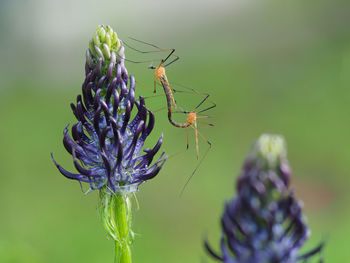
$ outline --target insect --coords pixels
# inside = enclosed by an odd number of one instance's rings
[[[169,65],[179,59],[179,57],[176,58],[166,65],[164,65],[165,61],[175,52],[175,49],[173,49],[168,56],[164,59],[162,59],[160,63],[157,67],[151,66],[150,69],[154,69],[155,70],[154,77],[154,94],[156,91],[156,85],[157,79],[161,84],[163,87],[164,85],[168,87],[168,95],[170,98],[173,105],[176,110],[177,108],[177,107],[173,94],[174,90],[170,87],[169,82],[166,75],[165,71],[165,67]]]
[[[153,44],[148,43],[134,38],[129,38],[131,39],[138,42],[151,46],[158,49],[159,50],[153,51],[142,51],[131,46],[124,42],[125,45],[131,49],[144,54],[148,53],[163,52],[170,51],[170,52],[165,59],[162,59],[157,67],[153,66],[150,66],[149,69],[153,69],[154,71],[154,87],[153,92],[156,93],[156,89],[157,81],[159,81],[163,86],[162,82],[167,86],[171,89],[170,90],[169,95],[171,99],[173,107],[177,110],[176,102],[173,95],[174,90],[170,87],[168,79],[166,75],[166,70],[165,68],[180,59],[179,58],[178,56],[174,54],[175,50],[176,49],[170,48],[172,49],[163,49]],[[166,64],[165,64],[173,55],[175,58]],[[140,63],[142,62],[138,62],[130,61],[136,63]]]
[[[171,96],[171,88],[167,85],[165,81],[161,80],[162,85],[166,96],[168,113],[168,119],[171,124],[176,127],[181,128],[186,128],[187,132],[187,144],[186,148],[190,147],[189,146],[188,137],[188,131],[191,127],[195,132],[197,160],[199,157],[198,134],[211,148],[211,144],[198,130],[198,124],[202,123],[213,127],[213,124],[202,121],[201,119],[206,118],[210,118],[210,116],[202,114],[202,113],[207,111],[217,106],[215,103],[209,100],[212,105],[210,107],[197,111],[196,110],[206,101],[207,101],[210,95],[208,94],[203,94],[193,89],[189,88],[186,88],[190,90],[195,94],[199,95],[203,98],[198,105],[194,107],[191,111],[184,110],[178,111],[173,112],[171,106],[172,106],[171,101],[172,103]],[[176,122],[173,118],[173,113],[183,113],[187,115],[186,122]],[[185,88],[187,87],[181,86]]]
[[[208,94],[203,94],[193,89],[187,88],[195,94],[199,95],[203,98],[198,105],[194,107],[191,111],[184,110],[178,111],[173,112],[171,108],[172,104],[171,96],[171,89],[162,78],[161,83],[163,87],[164,91],[166,95],[168,112],[168,119],[171,124],[176,127],[181,128],[186,128],[187,142],[185,151],[189,148],[189,129],[191,128],[195,131],[196,153],[197,161],[199,158],[199,142],[198,137],[201,137],[209,146],[207,150],[197,165],[192,173],[188,178],[184,186],[181,191],[180,196],[182,195],[186,187],[191,179],[198,169],[205,158],[210,149],[212,145],[210,141],[203,136],[199,129],[198,124],[204,124],[210,126],[215,126],[212,124],[201,120],[205,118],[210,118],[210,116],[203,113],[217,106],[216,104],[208,99],[210,95]],[[173,118],[174,113],[182,113],[186,114],[187,118],[185,122],[176,122]],[[198,110],[207,100],[213,105],[204,109]],[[182,150],[178,153],[183,152]],[[181,86],[185,88],[187,87]]]
[[[182,87],[187,89],[194,94],[196,94],[202,97],[202,99],[199,104],[190,111],[184,110],[179,111],[177,107],[174,95],[175,90],[170,86],[168,79],[166,75],[166,67],[180,59],[178,56],[174,55],[175,49],[170,49],[170,52],[165,59],[162,59],[157,67],[151,65],[149,68],[154,70],[154,89],[153,91],[155,94],[156,90],[157,80],[163,88],[165,94],[167,105],[168,115],[168,119],[171,124],[175,127],[180,128],[186,128],[187,140],[186,151],[189,147],[189,129],[193,129],[195,133],[196,149],[196,153],[197,161],[199,158],[199,142],[198,137],[201,137],[209,146],[207,150],[197,165],[192,173],[187,180],[180,194],[181,196],[190,180],[196,172],[208,153],[212,146],[211,142],[202,135],[198,130],[198,125],[203,124],[213,126],[213,124],[205,122],[202,119],[211,117],[203,113],[217,106],[216,104],[208,99],[210,95],[208,94],[203,94],[193,89],[182,86]],[[155,45],[142,41],[131,38],[132,39],[139,42],[144,44],[149,45],[158,49],[158,51],[141,51],[127,45],[130,48],[141,53],[150,53],[152,52],[167,51],[160,48]],[[185,113],[187,118],[185,122],[176,122],[173,118],[174,113]],[[201,110],[197,110],[208,100],[212,105],[209,107]],[[175,56],[175,58],[169,62],[165,63],[173,56]],[[177,153],[172,155],[173,156],[183,151]],[[172,111],[174,107],[175,111]]]

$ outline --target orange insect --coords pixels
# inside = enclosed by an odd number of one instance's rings
[[[216,105],[214,102],[210,101],[212,105],[208,108],[197,111],[196,110],[209,98],[210,94],[204,94],[200,93],[193,89],[188,89],[204,98],[195,108],[190,111],[182,110],[184,111],[177,111],[173,113],[185,113],[187,116],[186,122],[182,123],[177,122],[172,118],[173,112],[171,109],[172,104],[171,95],[171,88],[165,84],[167,83],[161,79],[161,83],[163,87],[164,91],[166,95],[168,112],[168,119],[171,124],[176,127],[181,128],[187,128],[187,148],[189,147],[188,136],[188,128],[190,127],[194,129],[195,133],[196,142],[196,146],[197,160],[199,157],[198,134],[206,142],[208,143],[211,148],[211,144],[198,130],[198,124],[200,123],[212,126],[214,125],[210,123],[204,122],[199,119],[208,118],[211,116],[201,114],[204,112],[216,107]]]
[[[178,57],[177,57],[173,60],[167,64],[165,66],[164,64],[173,54],[175,51],[175,49],[172,49],[168,56],[164,59],[161,60],[160,64],[156,67],[152,66],[148,68],[153,69],[155,70],[154,77],[154,94],[156,91],[156,85],[157,79],[161,84],[162,86],[165,85],[168,87],[169,87],[170,93],[169,91],[169,95],[172,101],[174,108],[177,109],[176,103],[173,94],[174,90],[170,87],[169,82],[166,75],[165,70],[166,72],[165,67],[166,67],[180,58]]]
[[[170,52],[166,58],[161,60],[159,65],[157,67],[153,66],[148,67],[155,70],[154,75],[154,87],[153,92],[156,93],[156,85],[158,80],[163,86],[163,84],[170,88],[169,95],[168,95],[171,99],[172,105],[176,110],[177,108],[176,103],[173,94],[174,90],[170,87],[169,82],[166,75],[166,70],[165,68],[171,64],[179,60],[179,57],[174,54],[175,50],[176,49],[163,49],[153,44],[148,43],[134,38],[129,38],[131,39],[138,42],[151,46],[158,49],[157,51],[142,51],[135,48],[129,45],[124,42],[124,44],[130,48],[131,49],[144,54],[149,53],[161,52],[165,52],[170,50]],[[164,63],[172,56],[176,57],[173,60],[166,64]],[[143,63],[148,61],[140,62],[131,61],[131,62],[138,63]]]
[[[176,127],[181,128],[186,128],[187,140],[186,151],[189,147],[189,128],[193,129],[195,133],[196,147],[196,155],[199,160],[199,147],[198,134],[209,146],[209,147],[190,176],[189,177],[181,191],[180,196],[183,193],[186,187],[193,176],[198,169],[205,158],[210,149],[212,145],[210,141],[203,136],[198,130],[198,124],[203,124],[213,126],[213,124],[202,121],[201,119],[206,118],[210,118],[210,116],[202,114],[205,112],[217,106],[215,103],[209,100],[213,104],[209,107],[198,111],[196,110],[206,101],[207,101],[210,95],[208,94],[203,94],[198,92],[193,89],[189,89],[195,94],[200,95],[203,99],[195,108],[190,111],[182,110],[184,111],[177,111],[173,112],[171,109],[172,101],[170,96],[171,88],[165,84],[167,83],[161,79],[161,83],[163,87],[164,91],[166,95],[168,112],[168,119],[171,124]],[[186,123],[181,123],[174,121],[172,117],[174,113],[183,113],[187,115]],[[176,155],[179,153],[174,154]]]
[[[188,179],[185,184],[181,192],[181,196],[187,185],[203,161],[207,154],[211,148],[211,144],[209,140],[204,137],[198,130],[198,124],[205,124],[213,127],[213,124],[202,121],[201,119],[205,118],[209,118],[210,116],[202,114],[204,112],[216,107],[215,103],[209,100],[212,105],[207,108],[202,110],[196,111],[205,101],[207,101],[210,95],[197,92],[196,90],[183,87],[202,97],[202,101],[193,109],[190,111],[183,110],[178,112],[176,102],[173,95],[175,91],[170,85],[166,75],[166,70],[165,68],[179,59],[179,56],[174,55],[175,49],[170,49],[170,52],[166,58],[161,60],[157,67],[152,66],[148,67],[155,70],[154,75],[154,89],[153,91],[155,94],[156,90],[157,80],[162,85],[166,98],[167,103],[168,117],[169,122],[174,126],[180,128],[186,128],[187,140],[186,151],[189,147],[189,128],[193,128],[195,133],[196,147],[196,155],[199,160],[199,145],[198,136],[202,138],[207,144],[208,142],[209,147]],[[177,122],[173,119],[173,113],[179,113],[183,113],[187,115],[186,122],[181,123]],[[128,47],[136,51],[143,53],[149,53],[162,51],[166,51],[152,44],[142,41],[131,38],[134,40],[151,46],[160,50],[158,51],[141,51],[129,46]],[[173,60],[166,64],[164,63],[172,56],[176,56]],[[173,112],[173,107],[177,111]],[[177,153],[172,156],[179,154]]]

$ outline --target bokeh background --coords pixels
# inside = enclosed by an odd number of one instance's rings
[[[65,167],[73,169],[72,161],[62,145],[62,134],[65,124],[75,122],[69,106],[80,91],[84,75],[85,50],[97,24],[110,24],[119,34],[119,38],[127,40],[129,36],[153,43],[165,48],[174,47],[181,59],[168,68],[168,79],[210,94],[218,106],[210,112],[215,127],[201,127],[200,131],[214,144],[181,198],[178,194],[197,163],[192,134],[190,150],[168,160],[163,170],[155,179],[143,185],[137,196],[141,208],[135,210],[134,229],[137,234],[134,250],[134,262],[212,262],[204,253],[202,242],[205,237],[218,249],[220,233],[219,220],[225,201],[233,197],[235,180],[240,172],[241,165],[255,139],[263,133],[277,133],[285,135],[288,145],[288,155],[293,171],[293,185],[298,197],[304,201],[304,210],[313,233],[304,250],[313,247],[323,239],[328,239],[325,251],[326,262],[343,263],[349,260],[350,213],[349,140],[350,58],[349,1],[301,0],[278,0],[160,1],[135,1],[1,0],[0,5],[0,149],[0,262],[8,263],[77,262],[91,263],[113,262],[113,243],[107,239],[98,219],[96,192],[84,196],[77,182],[70,181],[61,176],[50,159],[50,152],[54,152],[56,159]],[[165,137],[163,147],[170,154],[180,151],[186,144],[185,131],[171,127],[167,122],[165,111],[156,114],[157,125],[148,144],[152,145],[162,131]],[[152,88],[153,72],[147,69],[148,64],[127,63],[128,70],[143,84]],[[164,97],[147,101],[152,110],[164,104]],[[138,94],[151,95],[148,90],[138,87]],[[203,140],[200,144],[201,155],[208,148]],[[136,53],[129,53],[130,59],[141,60]]]

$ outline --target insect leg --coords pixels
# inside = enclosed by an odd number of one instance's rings
[[[204,112],[211,109],[216,107],[216,104],[213,105],[205,109],[198,112],[197,113],[197,114],[200,113]]]
[[[198,121],[198,123],[204,124],[210,126],[214,126],[214,124],[202,121]]]
[[[136,83],[146,89],[150,91],[151,92],[152,92],[151,89],[139,82],[135,80]],[[145,98],[146,98],[146,97],[145,96]]]
[[[208,143],[210,147],[212,146],[211,142],[207,139],[199,132],[197,128],[196,128],[191,125],[190,127],[191,127],[195,130],[197,130],[197,132],[204,141]]]
[[[166,67],[170,65],[180,59],[180,57],[176,55],[173,56],[176,56],[175,59],[174,59],[170,62],[167,64],[163,66]],[[169,56],[163,61],[164,63],[168,58]],[[175,52],[175,49],[174,50]]]
[[[205,153],[202,158],[199,162],[198,165],[197,165],[192,173],[188,178],[180,193],[180,197],[182,196],[185,189],[192,178],[202,163],[208,153],[211,148],[212,147],[208,147],[207,151]]]
[[[185,149],[181,150],[178,152],[169,156],[168,159],[169,159],[176,156],[177,155],[182,153],[188,150],[189,146],[189,141],[188,132],[188,128],[186,128],[187,132],[187,144]]]
[[[170,50],[170,52],[168,56],[164,59],[161,61],[164,62],[172,56],[175,56],[175,59],[168,63],[165,67],[173,63],[178,60],[179,60],[179,57],[173,54],[175,51],[175,49],[163,49],[153,44],[143,41],[130,37],[129,38],[135,41],[143,44],[148,45],[157,49],[159,50],[155,51],[143,51],[135,48],[131,46],[124,42],[123,43],[128,47],[133,50],[138,52],[141,53],[145,54],[150,53],[165,52]]]
[[[198,137],[198,132],[197,125],[197,121],[195,120],[194,124],[195,134],[196,143],[196,147],[197,161],[199,158],[199,152]]]

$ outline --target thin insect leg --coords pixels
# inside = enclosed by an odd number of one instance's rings
[[[171,86],[172,91],[175,93],[180,93],[193,94],[193,93],[186,91],[181,90],[173,88],[173,86]]]
[[[197,114],[200,113],[204,112],[216,107],[216,104],[214,104],[214,105],[205,109],[198,112],[197,113]]]
[[[175,51],[175,49],[171,49],[171,51],[165,59],[162,59],[162,61],[163,63],[168,60],[171,55],[172,57],[172,55]]]
[[[193,112],[199,107],[208,99],[209,95],[207,95],[196,107],[192,110]]]
[[[128,62],[134,63],[135,64],[139,64],[143,63],[152,62],[153,64],[154,60],[150,60],[140,61],[135,61],[128,59],[127,59],[124,57],[118,55],[119,58],[123,59]]]
[[[173,114],[180,113],[185,113],[185,114],[189,112],[183,111],[174,111]]]
[[[175,110],[181,109],[181,111],[177,111],[173,113],[185,113],[187,114],[191,112],[189,111],[185,111],[181,106],[177,105],[177,102],[175,98],[174,99],[174,106]],[[174,95],[173,94],[181,93],[191,94],[189,93],[191,92],[181,90],[175,89],[174,88],[169,86],[169,87],[173,93],[172,95],[173,95],[174,98]]]
[[[146,86],[135,80],[136,83],[146,89],[150,91],[151,93],[152,91],[152,90]]]
[[[143,51],[135,48],[128,44],[124,41],[123,40],[123,44],[129,48],[133,50],[143,54],[151,53],[155,53],[164,52],[168,50],[163,50],[157,47],[160,50],[147,51]]]
[[[198,138],[198,131],[197,126],[197,122],[195,119],[194,125],[195,131],[196,147],[197,161],[199,158],[199,153]]]
[[[178,106],[178,109],[175,109],[177,110],[172,113],[180,113],[187,114],[192,113],[194,112],[188,111],[184,109],[180,106]]]
[[[171,87],[168,81],[166,76],[164,76],[166,80],[166,82],[171,91],[174,92],[174,89],[172,87],[172,85]]]
[[[153,111],[153,113],[154,113],[167,109],[167,106],[166,106],[164,107],[163,107]]]
[[[197,165],[192,173],[188,178],[180,193],[180,198],[183,194],[185,189],[192,178],[202,163],[208,153],[211,148],[212,147],[208,147],[207,151],[205,153],[202,158],[199,162],[198,165]]]
[[[156,79],[156,75],[154,75],[154,88],[153,93],[156,93],[156,83],[157,85]]]
[[[207,125],[212,126],[214,126],[214,124],[202,121],[198,121],[198,123]]]
[[[139,82],[135,80],[136,83],[140,85],[144,88],[151,92],[151,93],[155,93],[154,90],[152,90],[146,86]],[[164,96],[163,94],[159,94],[157,95],[147,96],[143,98],[147,99],[145,98],[151,98],[155,97]],[[156,84],[157,86],[157,83]]]
[[[197,119],[206,118],[212,118],[212,116],[206,115],[202,115],[198,116],[200,114],[197,114],[197,118]]]
[[[172,91],[175,93],[175,92],[178,93],[183,93],[192,94],[192,96],[194,92],[190,89],[189,89],[190,91],[183,90],[175,88],[173,87],[176,86],[180,86],[177,84],[172,82],[168,82],[168,85],[171,86]]]
[[[148,96],[144,97],[144,99],[148,99],[157,97],[166,96],[168,95],[164,94],[158,94],[156,95]],[[165,109],[168,107],[163,107],[159,109],[158,109],[155,111],[152,112],[157,112],[161,110]],[[176,109],[177,109],[175,100],[173,99],[172,103],[175,108]],[[149,90],[150,90],[150,89],[140,83],[139,83],[140,85]]]
[[[211,144],[212,145],[210,141],[205,138],[198,130],[199,129],[197,129],[191,125],[189,126],[192,127],[195,131],[196,129],[198,133],[202,138],[202,139],[208,143],[211,148]]]
[[[211,95],[207,93],[202,93],[198,91],[193,88],[190,88],[181,84],[177,83],[171,83],[173,84],[180,87],[184,88],[191,91],[196,94],[201,96],[203,98],[206,96]]]
[[[134,38],[130,37],[129,38],[140,43],[142,43],[153,47],[159,49],[158,51],[145,51],[139,50],[129,45],[124,42],[126,46],[135,51],[145,54],[150,53],[165,52],[170,50],[170,52],[168,56],[164,59],[162,59],[163,64],[170,56],[176,56],[176,58],[172,61],[163,67],[165,67],[169,65],[178,60],[179,60],[179,57],[173,54],[175,51],[175,49],[163,49],[153,44],[145,42],[145,41],[138,40]]]
[[[166,67],[170,65],[180,59],[180,57],[175,55],[172,56],[176,56],[176,58],[172,60],[172,61],[165,65],[163,66]],[[163,60],[164,63],[168,58],[165,58],[167,59]],[[174,50],[175,52],[175,49]]]
[[[144,97],[145,99],[157,97],[161,96],[165,96],[163,94],[160,94],[156,95]],[[177,109],[176,102],[174,98],[173,97],[172,95],[172,103],[175,109]],[[136,83],[140,85],[146,89],[152,92],[149,88],[142,84],[136,81]]]
[[[158,61],[158,59],[148,60],[140,61],[136,61],[128,59],[119,55],[118,56],[117,54],[118,58],[123,59],[128,62],[130,62],[136,64],[149,63],[147,62],[155,63],[153,62]],[[178,60],[179,58],[177,55],[176,58],[165,66],[163,67],[165,67]],[[148,51],[146,52],[138,51],[142,53],[165,52],[163,51]],[[150,69],[156,69],[156,67],[152,65],[152,66],[147,67]],[[161,64],[159,65],[163,64],[163,62],[165,61],[161,60]]]
[[[186,89],[192,91],[192,93],[194,93],[200,96],[204,99],[206,99],[200,103],[195,109],[199,107],[205,100],[208,100],[211,104],[216,105],[213,101],[209,99],[210,94],[206,93],[202,93],[192,88],[190,88],[178,83],[171,83],[175,85]]]
[[[166,96],[163,94],[156,94],[158,95],[146,96],[145,95],[144,99],[156,98],[157,97]]]
[[[187,136],[187,150],[189,147],[189,130],[187,126],[186,130]]]
[[[196,107],[193,108],[192,111],[185,111],[185,113],[195,112],[196,108],[197,109],[209,98],[210,94],[202,94],[198,92],[193,89],[182,86],[183,87],[202,97],[203,98]],[[201,110],[195,113],[199,114],[206,111],[211,109],[215,107],[216,107],[216,105],[213,101],[209,100],[213,105],[205,109]],[[181,92],[185,92],[183,91],[178,91]],[[207,115],[202,115],[205,116]]]
[[[186,128],[187,132],[187,143],[186,148],[176,153],[169,156],[168,159],[169,159],[176,156],[177,155],[184,152],[188,150],[189,146],[189,139],[188,132],[188,128]]]
[[[188,150],[187,149],[186,147],[185,149],[184,149],[169,156],[168,159],[172,158]]]
[[[198,108],[208,99],[210,95],[208,94],[206,94],[206,95],[202,101],[193,109],[193,111]],[[213,108],[217,106],[216,105],[214,102],[210,101],[213,105],[205,109],[201,110],[198,112],[196,113],[201,113]],[[201,95],[200,93],[197,94]]]
[[[164,50],[163,49],[153,44],[140,40],[136,39],[132,37],[128,37],[131,39],[137,42],[145,44],[151,46],[160,50]]]

